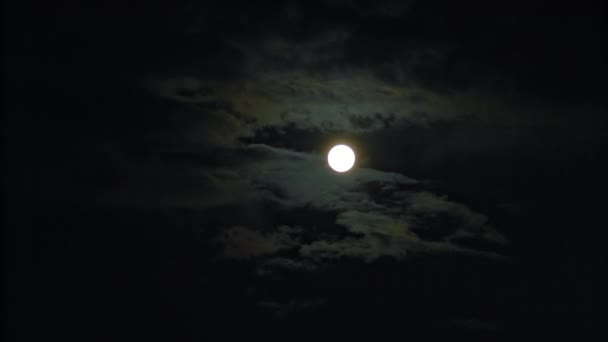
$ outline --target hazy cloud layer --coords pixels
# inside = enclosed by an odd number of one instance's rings
[[[151,80],[146,86],[154,94],[184,105],[199,112],[198,124],[191,128],[191,135],[198,133],[199,139],[207,143],[234,145],[238,138],[251,137],[256,131],[266,127],[284,127],[291,125],[303,129],[313,129],[327,132],[338,131],[356,133],[378,130],[391,126],[411,126],[426,127],[439,122],[469,120],[475,122],[510,125],[517,124],[530,124],[548,117],[542,113],[530,114],[534,108],[519,108],[505,103],[509,99],[487,95],[483,97],[477,91],[462,91],[451,94],[439,94],[419,84],[397,85],[381,79],[365,68],[348,71],[313,74],[300,71],[272,71],[256,72],[237,81],[228,82],[197,79],[189,77]],[[559,118],[554,118],[548,122],[555,122]]]
[[[319,212],[330,212],[336,214],[336,218],[332,225],[343,227],[343,231],[335,230],[329,239],[318,238],[304,239],[308,227],[264,227],[260,228],[234,227],[223,231],[218,241],[224,246],[223,257],[237,259],[252,259],[274,255],[283,252],[317,262],[328,259],[353,258],[369,262],[385,255],[403,260],[409,253],[460,253],[498,257],[495,253],[468,247],[460,243],[464,237],[495,246],[507,244],[506,239],[487,223],[487,218],[462,204],[453,202],[420,188],[421,182],[399,174],[361,168],[345,174],[336,174],[330,170],[319,156],[260,145],[252,145],[247,148],[252,160],[244,164],[241,173],[259,193],[260,198],[264,198],[278,205],[278,210],[303,207],[309,207]],[[332,231],[332,226],[319,228]]]
[[[262,9],[252,5],[236,17],[229,3],[208,7],[193,3],[183,8],[187,18],[174,25],[181,40],[173,41],[174,35],[166,33],[158,44],[168,51],[158,57],[166,67],[147,70],[138,79],[137,87],[162,105],[141,111],[182,122],[167,138],[154,130],[144,131],[146,155],[121,164],[123,180],[105,198],[144,205],[188,207],[206,209],[255,204],[272,214],[305,208],[319,215],[332,215],[329,236],[314,240],[302,225],[289,234],[278,230],[282,223],[254,222],[250,225],[224,222],[217,242],[225,246],[223,257],[242,260],[271,258],[295,261],[294,254],[308,262],[349,257],[372,261],[384,255],[404,259],[410,253],[454,252],[487,254],[508,242],[492,225],[488,216],[441,195],[441,191],[418,179],[443,166],[436,162],[464,165],[459,172],[438,172],[442,178],[468,176],[468,165],[490,165],[494,154],[508,155],[532,147],[542,151],[546,142],[589,132],[587,124],[573,123],[568,112],[575,111],[588,118],[598,115],[578,103],[566,109],[554,104],[537,107],[538,94],[526,92],[526,83],[545,78],[562,62],[559,53],[542,64],[544,72],[517,69],[510,64],[520,58],[541,58],[532,47],[525,57],[512,55],[503,46],[495,46],[484,33],[473,34],[449,19],[452,5],[436,7],[418,2],[379,1],[369,5],[361,2],[324,1],[313,11],[303,3],[278,4]],[[349,136],[363,148],[354,171],[338,176],[326,167],[321,145],[334,136]],[[498,34],[512,33],[508,15],[518,9],[502,3],[476,24]],[[547,82],[543,96],[562,94],[556,82]],[[469,34],[471,42],[458,39],[461,33]],[[415,35],[401,34],[396,40],[395,32],[419,32]],[[517,37],[526,38],[523,32],[513,32]]]

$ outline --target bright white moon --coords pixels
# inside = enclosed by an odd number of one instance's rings
[[[352,149],[345,145],[336,145],[329,151],[328,156],[328,163],[332,169],[338,172],[344,172],[349,170],[353,167],[355,160],[355,155]]]

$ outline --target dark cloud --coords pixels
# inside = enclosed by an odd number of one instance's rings
[[[309,272],[317,270],[320,266],[312,262],[305,260],[295,260],[288,257],[277,257],[271,258],[265,260],[260,264],[256,270],[256,275],[264,276],[265,275],[273,275],[278,273],[293,272]]]
[[[309,310],[323,304],[324,300],[320,299],[303,299],[293,300],[293,299],[283,303],[272,301],[260,301],[257,305],[264,310],[271,312],[275,317],[282,318],[292,313],[304,310]]]
[[[296,0],[287,2],[189,1],[114,2],[6,3],[3,65],[6,105],[3,129],[7,220],[15,230],[13,281],[8,287],[29,289],[13,306],[39,315],[40,331],[58,332],[65,322],[78,322],[64,331],[109,329],[110,341],[124,330],[169,325],[172,340],[195,330],[195,339],[208,338],[208,330],[273,333],[285,339],[284,331],[332,331],[337,336],[358,335],[380,339],[379,332],[406,334],[405,338],[466,334],[497,335],[510,328],[518,338],[529,327],[543,333],[567,326],[578,332],[594,332],[603,256],[596,220],[604,173],[605,91],[604,6],[598,3],[537,4],[519,1],[485,2]],[[325,153],[335,143],[348,143],[358,153],[353,171],[337,175],[326,166]],[[63,307],[75,314],[59,314]]]
[[[361,1],[328,0],[327,2],[330,7],[340,7],[354,10],[361,16],[397,17],[401,16],[412,5],[413,1],[396,1],[392,0],[376,1],[372,3]]]
[[[252,145],[247,148],[253,157],[252,162],[244,165],[242,174],[249,178],[249,182],[260,192],[260,196],[278,204],[280,208],[294,208],[307,206],[319,212],[333,212],[337,214],[334,224],[347,228],[346,230],[328,240],[320,239],[304,242],[298,237],[307,227],[291,230],[289,235],[284,228],[263,227],[261,231],[244,228],[231,228],[221,235],[220,241],[225,247],[224,255],[236,259],[272,255],[287,250],[297,251],[301,257],[319,261],[326,259],[352,258],[372,261],[382,256],[391,256],[402,260],[409,253],[463,253],[492,256],[497,255],[468,248],[450,241],[463,237],[503,245],[508,241],[487,223],[487,218],[461,204],[449,201],[430,192],[408,187],[417,186],[419,182],[400,174],[360,168],[346,175],[330,174],[323,160],[313,155],[260,145]],[[371,197],[370,186],[382,190],[382,197]],[[443,221],[438,217],[446,217],[452,220]]]
[[[274,232],[265,234],[261,232],[257,232],[239,227],[224,229],[218,239],[218,242],[224,246],[222,257],[236,259],[246,259],[269,255],[273,255],[283,250],[292,248],[297,244],[297,240],[295,240],[288,235],[289,228],[284,227],[280,227]]]
[[[386,117],[379,113],[372,116],[356,115],[351,116],[349,120],[355,129],[364,130],[375,130],[382,127],[386,128],[393,124],[395,120],[394,114],[388,114]]]
[[[327,65],[332,64],[346,59],[344,46],[349,39],[350,33],[347,29],[329,27],[315,36],[295,40],[281,35],[270,36],[258,41],[247,40],[242,42],[237,40],[229,43],[248,57],[247,67],[251,71],[274,70],[284,70],[288,71],[292,69],[317,70],[327,69]]]
[[[456,330],[470,330],[480,332],[492,332],[497,331],[505,329],[495,322],[473,318],[469,318],[467,319],[457,319],[449,320],[435,324],[437,328],[438,327]]]

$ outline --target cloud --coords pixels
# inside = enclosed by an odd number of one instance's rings
[[[362,239],[354,238],[347,238],[342,240],[334,242],[319,240],[307,245],[303,245],[300,250],[300,255],[310,258],[317,261],[347,258],[361,259],[367,262],[373,261],[385,253],[383,253],[380,240],[364,238]],[[402,249],[401,253],[404,255],[406,251]]]
[[[372,116],[366,115],[359,115],[355,114],[348,118],[353,127],[359,130],[371,131],[389,127],[395,122],[395,115],[392,113],[385,116],[379,113],[377,113]]]
[[[276,34],[256,40],[234,40],[228,43],[249,57],[248,62],[248,68],[255,70],[287,70],[295,68],[304,68],[309,67],[320,68],[324,65],[333,65],[342,61],[346,52],[345,45],[348,41],[350,37],[350,31],[344,28],[328,28],[306,39],[293,40],[286,37],[280,34]]]
[[[525,56],[513,56],[507,45],[496,44],[490,56],[477,37],[470,42],[458,40],[458,34],[450,34],[448,39],[404,39],[395,37],[395,32],[411,32],[416,36],[422,26],[431,34],[466,27],[441,19],[452,18],[450,7],[437,8],[407,1],[383,1],[368,3],[336,0],[319,5],[328,11],[307,12],[302,4],[274,5],[264,10],[250,6],[238,18],[231,15],[233,8],[225,3],[212,6],[195,5],[204,19],[198,20],[205,25],[217,24],[231,33],[218,33],[208,38],[210,46],[189,48],[193,62],[179,70],[152,72],[142,82],[144,87],[157,96],[200,110],[200,125],[192,125],[192,136],[234,146],[240,137],[252,137],[258,130],[269,127],[281,128],[293,123],[302,129],[318,129],[324,132],[341,131],[356,133],[379,130],[393,125],[411,125],[424,126],[442,122],[463,120],[510,124],[546,123],[557,120],[555,115],[521,102],[517,91],[525,86],[511,76],[522,72],[512,60]],[[238,70],[235,76],[228,79],[209,76],[198,69],[209,66],[224,70]],[[495,8],[485,8],[496,17],[497,24],[510,17]],[[314,17],[320,19],[302,30],[301,23]],[[512,33],[510,26],[494,28]],[[276,20],[278,16],[297,19]],[[392,21],[391,16],[399,16],[400,20]],[[424,22],[433,17],[437,22]],[[552,88],[547,85],[534,90]],[[514,9],[506,5],[507,13]],[[484,16],[472,16],[478,21]]]
[[[363,208],[367,209],[379,205],[357,188],[365,184],[375,183],[380,184],[391,184],[404,186],[418,184],[418,181],[397,173],[383,172],[371,169],[359,168],[345,174],[337,174],[329,169],[322,158],[311,154],[295,152],[259,144],[247,146],[247,150],[255,156],[253,161],[244,167],[243,173],[247,175],[258,188],[270,191],[273,195],[273,199],[287,207],[310,205],[315,208],[326,211],[354,208]]]
[[[216,242],[223,247],[221,258],[262,261],[268,258],[287,257],[303,270],[326,259],[354,258],[370,262],[384,256],[402,259],[413,253],[460,253],[482,255],[493,257],[492,248],[506,244],[506,239],[489,224],[486,216],[472,210],[463,204],[451,201],[426,189],[426,183],[395,172],[386,172],[360,166],[345,174],[337,174],[329,169],[323,156],[260,144],[253,144],[239,148],[223,150],[224,160],[216,166],[197,166],[196,159],[183,158],[171,163],[151,160],[151,165],[135,163],[132,167],[132,181],[118,189],[110,190],[112,197],[138,205],[198,208],[204,210],[233,206],[239,210],[249,208],[251,212],[264,208],[269,213],[251,214],[241,221],[227,219],[214,221],[223,224]],[[289,211],[307,208],[309,215],[330,215],[328,219],[318,220],[311,219],[299,220],[304,226],[287,229],[286,223],[276,218],[288,216]],[[277,270],[282,267],[276,262],[260,266],[260,272]],[[290,267],[284,261],[284,271]]]
[[[496,321],[479,319],[480,318],[452,318],[454,319],[440,321],[433,324],[436,328],[443,329],[466,330],[470,331],[485,332],[496,332],[502,330],[503,327],[501,326],[500,322]]]
[[[357,2],[341,0],[327,0],[327,4],[331,7],[347,8],[355,11],[360,15],[364,17],[368,16],[389,17],[400,17],[405,13],[412,4],[413,1],[395,0],[388,0],[369,2]]]
[[[113,183],[99,192],[94,199],[95,205],[117,205],[131,207],[156,208],[164,207],[177,208],[188,208],[201,209],[219,207],[260,200],[262,194],[250,182],[234,169],[223,166],[214,167],[202,165],[196,165],[196,159],[191,162],[189,156],[180,156],[181,160],[169,160],[161,158],[154,158],[126,161],[112,165],[116,170],[111,171],[121,176],[115,178]]]
[[[308,272],[316,270],[320,267],[316,264],[307,260],[296,260],[292,258],[286,257],[274,257],[262,261],[256,268],[256,275],[260,276],[271,275],[279,273],[290,272]]]
[[[220,241],[227,245],[223,256],[237,259],[266,257],[287,251],[304,259],[291,259],[294,263],[309,260],[315,263],[333,259],[350,258],[371,262],[383,256],[404,259],[410,254],[457,253],[490,257],[501,257],[496,253],[461,243],[468,239],[498,246],[507,243],[506,239],[487,223],[486,216],[476,212],[464,205],[419,188],[423,183],[400,174],[360,168],[346,174],[334,174],[317,156],[264,145],[249,145],[246,150],[248,157],[240,172],[249,179],[253,187],[260,192],[260,196],[276,204],[279,210],[308,207],[320,213],[329,212],[335,213],[335,220],[331,225],[342,228],[329,235],[312,237],[305,231],[310,227],[287,228],[282,226],[275,230],[272,226],[263,228],[265,232],[246,227],[232,228],[222,233]],[[327,226],[321,226],[321,230],[333,231]]]
[[[403,127],[429,128],[447,122],[491,123],[495,125],[529,125],[539,121],[544,124],[559,122],[559,117],[542,112],[534,108],[515,105],[502,95],[483,94],[476,90],[463,90],[444,93],[436,92],[423,84],[412,81],[406,84],[398,84],[384,78],[369,67],[359,66],[348,70],[328,71],[312,73],[295,68],[260,70],[254,70],[235,80],[226,81],[184,76],[164,76],[152,77],[143,82],[146,89],[153,94],[181,106],[172,116],[187,111],[191,123],[184,132],[189,141],[228,147],[237,147],[243,138],[251,138],[264,129],[273,129],[285,138],[283,129],[291,126],[303,130],[312,130],[324,133],[341,133],[358,134],[381,131],[388,128]],[[395,64],[400,71],[413,62]],[[392,65],[387,73],[395,75]],[[408,71],[403,77],[409,80]]]
[[[257,306],[265,311],[272,313],[276,318],[282,318],[286,316],[295,312],[299,312],[312,309],[324,304],[326,301],[325,299],[317,298],[315,299],[292,299],[283,302],[279,301],[271,300],[262,300],[257,303]]]
[[[242,227],[234,227],[222,230],[220,234],[217,238],[217,242],[224,246],[221,256],[219,257],[233,259],[244,260],[262,256],[271,255],[275,254],[280,251],[294,247],[298,243],[289,234],[287,229],[283,227],[279,227],[276,231],[266,233]]]

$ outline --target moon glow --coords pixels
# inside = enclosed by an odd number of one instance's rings
[[[329,152],[327,157],[329,166],[334,170],[338,172],[345,172],[351,169],[355,162],[355,155],[353,150],[349,147],[345,145],[335,145]]]

